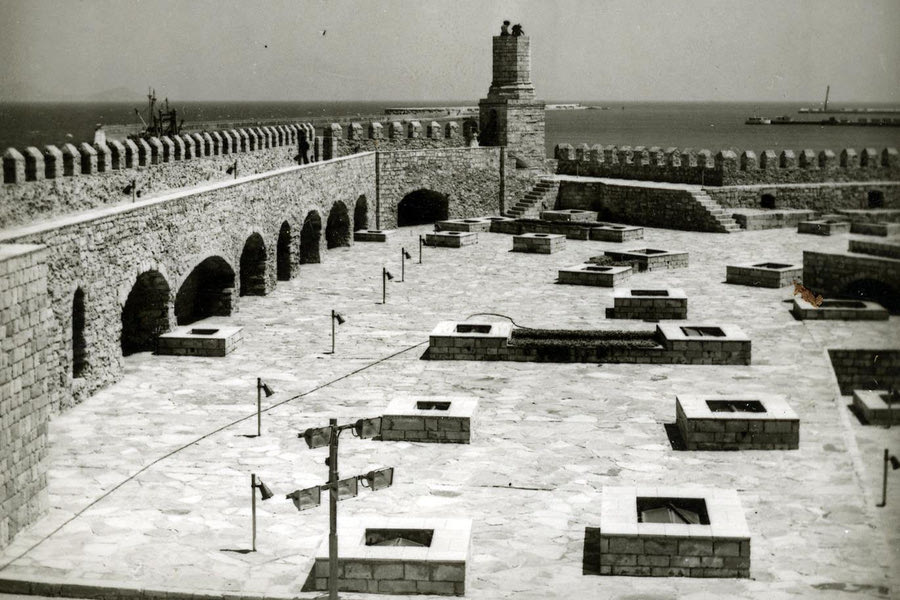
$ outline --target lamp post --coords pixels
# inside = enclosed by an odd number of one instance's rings
[[[883,462],[883,493],[882,502],[876,506],[879,507],[885,507],[886,503],[888,472],[889,472],[888,465],[890,464],[892,470],[900,469],[900,459],[890,454],[888,449],[884,449]]]
[[[404,249],[406,248],[401,248],[401,282],[405,282],[405,260],[412,258],[410,254]]]
[[[335,327],[335,321],[339,325],[345,324],[345,318],[341,315],[332,309],[331,314],[331,353],[334,354],[335,352],[335,338],[336,334]]]
[[[383,267],[383,278],[382,276],[383,282],[383,304],[386,304],[386,285],[388,280],[393,280],[394,278],[392,274]]]
[[[344,483],[344,489],[350,489],[349,497],[355,497],[357,490],[357,483],[361,480],[367,481],[371,490],[375,491],[391,485],[393,477],[393,468],[381,469],[343,480],[339,480],[338,465],[338,442],[340,433],[347,429],[352,429],[355,435],[361,438],[370,438],[380,434],[382,418],[360,419],[354,423],[338,425],[336,419],[330,419],[328,427],[310,428],[297,436],[304,439],[310,449],[329,446],[329,456],[326,462],[329,468],[329,477],[326,485],[294,491],[286,497],[292,499],[299,510],[319,506],[321,490],[328,489],[329,495],[329,600],[338,600],[338,546],[337,523],[337,503],[340,498],[339,491]]]
[[[264,391],[267,398],[272,396],[274,392],[267,384],[262,382],[261,378],[257,378],[257,437],[261,437],[261,396]]]
[[[260,480],[258,480],[255,474],[251,474],[251,503],[252,525],[252,551],[256,553],[256,488],[260,490],[261,499],[264,501],[270,499],[273,495],[272,491]]]
[[[422,235],[419,235],[418,241],[419,251],[419,258],[418,263],[422,265],[422,250],[424,242],[424,239]]]
[[[228,174],[232,174],[234,175],[234,179],[238,179],[238,161],[236,158],[230,167],[226,170],[227,175]]]

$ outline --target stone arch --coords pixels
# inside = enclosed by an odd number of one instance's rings
[[[449,200],[445,195],[435,191],[426,189],[419,189],[404,196],[398,204],[397,226],[403,226],[418,225],[448,219]]]
[[[285,220],[281,226],[279,232],[276,249],[276,268],[277,280],[282,281],[288,281],[292,278],[293,272],[293,259],[292,255],[293,239],[290,224]]]
[[[221,256],[212,256],[205,259],[196,266],[180,286],[175,299],[175,314],[178,325],[186,325],[211,316],[229,316],[232,310],[235,273],[231,266]]]
[[[776,209],[776,199],[774,194],[770,193],[765,193],[761,195],[760,203],[760,207],[764,209]]]
[[[341,201],[336,201],[333,205],[328,217],[325,231],[326,245],[327,249],[331,249],[343,246],[350,246],[352,237],[351,224],[348,210],[345,204]]]
[[[477,120],[473,119],[466,119],[463,123],[463,134],[467,144],[471,142],[473,137],[477,136],[479,132],[479,125]]]
[[[900,312],[900,290],[895,289],[895,287],[881,280],[873,278],[861,278],[853,281],[844,287],[840,294],[842,297],[851,298],[857,300],[869,300],[877,302],[886,308],[893,314]]]
[[[168,283],[160,271],[150,270],[140,274],[132,288],[122,309],[121,347],[123,356],[127,356],[137,352],[154,351],[156,347],[156,338],[170,329],[169,310],[171,291]]]
[[[869,190],[867,194],[867,207],[870,209],[877,209],[884,208],[884,192],[880,190]]]
[[[353,228],[355,230],[368,229],[369,225],[368,212],[368,205],[366,195],[360,195],[356,202],[354,211]]]
[[[73,294],[71,323],[72,329],[72,374],[73,378],[80,378],[84,377],[88,367],[85,333],[86,316],[85,313],[85,295],[82,288],[78,287]]]
[[[320,244],[322,224],[320,215],[317,211],[313,210],[307,214],[301,230],[300,237],[300,255],[299,260],[300,264],[315,264],[320,262]]]
[[[264,240],[259,233],[253,233],[246,240],[241,254],[239,266],[240,272],[240,296],[266,296],[266,262],[267,258]]]

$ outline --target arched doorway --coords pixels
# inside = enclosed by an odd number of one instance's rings
[[[764,209],[776,209],[776,200],[773,194],[766,193],[761,196],[760,207]]]
[[[166,280],[158,271],[152,270],[140,274],[130,292],[123,308],[121,317],[122,321],[121,345],[123,357],[137,352],[154,351],[156,347],[156,338],[170,329],[169,316],[170,288]]]
[[[320,241],[322,225],[320,216],[317,211],[310,211],[307,215],[304,221],[300,236],[300,255],[299,260],[300,264],[315,264],[320,262]]]
[[[479,138],[479,146],[499,146],[499,121],[497,111],[493,108],[489,113],[486,122],[483,124]]]
[[[336,201],[333,205],[328,217],[325,233],[327,250],[343,246],[350,246],[352,237],[351,224],[347,206],[341,201]]]
[[[277,244],[276,266],[277,278],[280,281],[289,281],[292,277],[292,259],[291,255],[292,239],[291,228],[288,222],[286,221],[282,223],[279,233]]]
[[[87,359],[85,335],[85,295],[80,286],[74,293],[72,305],[72,372],[73,378],[83,378],[87,368]]]
[[[893,314],[900,313],[900,290],[895,289],[894,287],[880,280],[869,278],[864,278],[853,282],[846,286],[840,296],[860,300],[871,300],[880,304]]]
[[[231,266],[222,258],[217,255],[207,258],[195,267],[179,288],[175,301],[175,314],[178,325],[186,325],[211,316],[229,316],[232,311],[232,296],[235,283],[235,274]]]
[[[407,226],[425,224],[447,219],[449,202],[447,196],[431,190],[421,189],[406,195],[399,203],[397,221],[398,226]]]
[[[355,230],[359,230],[368,229],[369,225],[368,218],[368,210],[367,199],[365,195],[361,195],[356,202],[354,213],[353,228]]]
[[[262,236],[254,232],[246,241],[240,259],[240,296],[262,296],[266,294],[266,250]]]

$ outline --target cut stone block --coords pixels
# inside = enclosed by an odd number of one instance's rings
[[[160,335],[158,339],[157,354],[166,355],[224,357],[241,345],[243,340],[241,327],[199,321],[190,325],[177,327],[173,331]]]
[[[525,233],[513,236],[513,252],[537,253],[542,254],[552,254],[564,250],[566,237],[559,234],[531,233]]]
[[[869,425],[900,425],[900,396],[892,396],[890,390],[853,390],[853,406]]]
[[[900,223],[878,223],[852,222],[850,232],[856,234],[878,236],[886,237],[900,235]]]
[[[547,210],[540,213],[541,220],[552,221],[590,222],[597,221],[598,212],[576,209],[560,209],[558,210]]]
[[[687,319],[687,298],[685,292],[680,289],[626,289],[616,289],[613,294],[614,302],[614,307],[606,310],[606,318],[629,319],[650,319],[654,320],[669,319]]]
[[[373,230],[368,229],[364,230],[358,230],[354,232],[354,242],[386,242],[388,238],[394,234],[396,230]]]
[[[632,271],[631,266],[603,266],[587,263],[558,270],[558,283],[563,284],[582,285],[604,287],[614,287],[631,277]]]
[[[738,326],[730,324],[695,324],[685,325],[670,323],[661,323],[656,326],[666,349],[679,353],[683,362],[695,364],[740,364],[749,365],[751,361],[751,340]]]
[[[878,303],[872,301],[831,299],[822,301],[821,305],[817,306],[799,297],[794,297],[791,311],[798,320],[888,320],[890,315],[888,311]]]
[[[489,232],[494,223],[514,222],[516,220],[509,217],[496,216],[492,217],[481,217],[462,219],[455,219],[440,221],[436,223],[436,230],[441,231],[485,232]]]
[[[456,231],[440,231],[426,234],[425,242],[427,246],[458,248],[476,244],[478,240],[478,233],[474,232]]]
[[[393,399],[385,410],[382,421],[381,438],[386,441],[410,441],[440,443],[470,443],[478,401],[474,398],[450,397],[431,397],[425,398],[401,397]]]
[[[649,271],[678,268],[686,268],[688,264],[688,253],[679,251],[669,251],[658,249],[643,248],[626,251],[605,251],[604,254],[617,262],[631,262],[635,271]]]
[[[827,236],[850,232],[851,225],[849,221],[842,221],[831,219],[821,219],[823,220],[805,221],[801,221],[798,225],[798,233],[811,234]]]
[[[604,224],[603,226],[597,227],[591,227],[589,234],[589,239],[593,241],[622,242],[640,240],[644,238],[644,231],[642,227],[624,225]]]
[[[688,450],[776,450],[797,449],[799,445],[799,418],[782,397],[771,395],[755,395],[737,398],[724,398],[692,394],[676,396],[676,423]]]
[[[762,262],[739,265],[727,265],[726,270],[726,279],[728,283],[758,287],[779,288],[791,285],[795,282],[802,283],[803,265],[796,265],[784,262]]]
[[[472,520],[464,518],[405,518],[362,516],[341,518],[338,527],[338,590],[388,594],[421,594],[461,596],[465,594],[466,571],[470,556]],[[326,537],[316,553],[313,567],[302,591],[328,590],[329,573],[329,541]]]
[[[431,333],[429,340],[429,358],[436,359],[499,360],[506,358],[506,352],[512,329],[512,324],[503,322],[481,323],[444,321],[439,323]]]

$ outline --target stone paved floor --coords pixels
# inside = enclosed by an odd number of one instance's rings
[[[471,446],[379,442],[342,437],[340,466],[343,477],[383,465],[397,467],[394,487],[340,503],[341,515],[469,516],[474,520],[468,598],[877,598],[900,594],[900,472],[892,474],[888,507],[880,509],[881,450],[889,444],[899,452],[900,431],[861,426],[839,393],[824,350],[828,345],[897,344],[898,317],[886,322],[797,322],[788,314],[791,291],[725,285],[725,265],[753,260],[800,262],[803,249],[846,249],[848,234],[826,238],[782,230],[713,234],[647,229],[644,243],[567,242],[566,251],[548,256],[511,253],[511,236],[480,233],[480,244],[462,249],[426,249],[423,266],[407,260],[406,283],[389,283],[387,305],[381,305],[381,265],[398,275],[401,244],[415,254],[421,227],[402,229],[388,244],[365,243],[324,253],[324,264],[303,266],[298,277],[266,297],[241,299],[240,310],[229,321],[244,326],[244,346],[227,358],[181,358],[140,354],[127,358],[125,379],[52,420],[49,481],[52,511],[0,555],[3,566],[106,492],[111,492],[2,571],[0,577],[94,580],[126,587],[314,597],[299,591],[327,529],[327,507],[298,513],[282,494],[325,481],[324,449],[310,451],[296,433],[334,417],[345,421],[379,414],[396,394],[476,396],[481,419]],[[422,361],[427,335],[437,322],[481,312],[504,313],[522,325],[559,328],[652,327],[642,323],[604,320],[604,309],[612,305],[612,289],[554,285],[556,271],[613,248],[645,247],[690,251],[690,269],[635,275],[628,285],[678,287],[688,292],[690,321],[738,323],[753,340],[753,366],[593,365]],[[582,576],[581,563],[584,527],[599,525],[601,486],[688,483],[737,489],[753,536],[751,580]],[[664,424],[673,422],[676,393],[751,394],[762,391],[784,394],[801,419],[801,448],[784,452],[675,452],[667,441]],[[258,553],[240,554],[250,543],[249,473],[257,472],[277,495],[260,505]],[[262,376],[277,392],[265,405],[291,400],[263,414],[263,437],[254,439],[255,416],[223,429],[228,423],[255,414],[255,377]],[[329,313],[333,307],[349,319],[338,331],[337,353],[330,356]]]

